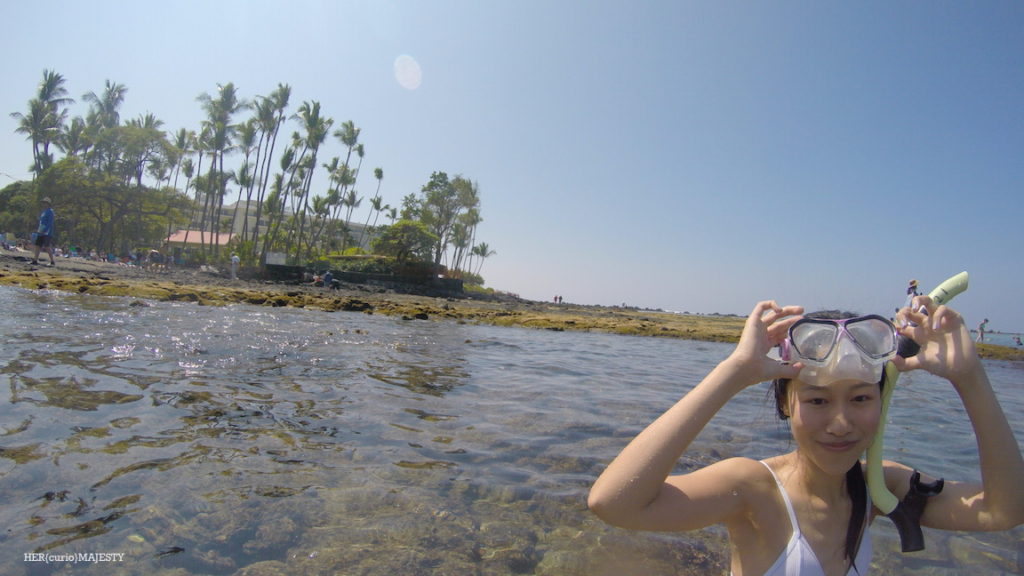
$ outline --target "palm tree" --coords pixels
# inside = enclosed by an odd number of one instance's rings
[[[142,188],[142,177],[147,168],[157,168],[156,173],[160,174],[162,169],[158,166],[165,166],[164,156],[168,147],[165,134],[161,129],[164,123],[150,112],[128,121],[126,125],[136,136],[129,140],[123,148],[121,160],[124,165],[126,179],[135,178],[138,187]],[[156,179],[162,179],[162,175]]]
[[[91,144],[86,129],[86,125],[84,119],[77,115],[71,122],[66,131],[61,134],[56,144],[59,149],[68,157],[75,157],[86,154]]]
[[[59,139],[67,114],[66,106],[74,103],[73,99],[68,96],[68,92],[64,85],[66,81],[62,75],[51,70],[44,70],[43,77],[37,92],[37,98],[47,106],[48,112],[47,128],[44,132],[44,139],[42,143],[42,156],[48,165],[53,162],[49,152],[49,145]]]
[[[271,163],[279,131],[286,117],[285,112],[288,106],[291,90],[290,86],[285,84],[279,84],[277,88],[269,97],[256,99],[256,118],[260,128],[262,141],[260,148],[263,154],[262,159],[257,159],[259,174],[257,178],[256,225],[252,233],[252,244],[254,257],[257,249],[259,232],[259,224],[262,214],[271,172]],[[266,254],[266,243],[265,241],[260,258]]]
[[[347,209],[344,225],[344,233],[342,247],[343,253],[347,245],[348,237],[349,237],[351,217],[352,212],[361,205],[362,198],[358,196],[357,192],[354,188],[350,188],[348,193],[342,196],[342,205],[346,207]]]
[[[112,82],[108,79],[105,83],[105,87],[102,95],[98,95],[94,92],[89,92],[83,95],[83,100],[90,104],[90,114],[96,124],[104,128],[112,128],[120,125],[119,108],[123,103],[128,89],[124,85]]]
[[[343,123],[341,127],[332,134],[339,139],[347,147],[347,153],[345,165],[349,165],[351,154],[353,150],[357,145],[359,136],[361,129],[355,127],[353,122],[350,120]]]
[[[246,201],[246,209],[242,226],[241,236],[243,239],[247,238],[248,219],[249,214],[248,209],[251,201],[255,179],[255,168],[251,166],[250,160],[254,152],[258,155],[258,146],[257,141],[258,125],[254,117],[238,126],[239,146],[244,155],[242,163],[235,176],[236,181],[241,184],[232,217],[230,229],[233,233],[236,226],[240,206],[242,202],[242,194],[245,193]]]
[[[120,125],[119,108],[123,103],[128,89],[123,85],[106,80],[103,95],[98,95],[94,92],[90,92],[83,95],[83,100],[89,103],[89,111],[86,117],[87,131],[93,141],[93,145],[89,155],[93,167],[108,172],[113,171],[116,167],[115,157],[118,151],[108,134],[113,129]]]
[[[276,245],[281,224],[284,218],[284,209],[290,190],[290,184],[285,182],[285,175],[294,175],[295,169],[293,168],[295,151],[291,146],[285,148],[279,161],[281,172],[274,175],[274,179],[269,193],[266,200],[266,207],[270,220],[270,228],[267,239],[263,242],[259,261],[264,261],[268,251],[272,245]],[[288,176],[290,182],[292,176]]]
[[[172,146],[174,152],[172,168],[174,179],[172,186],[176,189],[183,162],[192,152],[191,146],[195,139],[194,132],[181,128],[175,134]],[[186,185],[186,195],[188,187]]]
[[[320,113],[320,103],[316,101],[310,102],[306,101],[298,108],[297,117],[305,130],[305,136],[296,135],[295,143],[302,146],[298,166],[302,169],[298,193],[298,228],[295,232],[296,236],[295,253],[298,257],[302,246],[309,195],[316,164],[316,159],[319,148],[325,140],[333,123],[332,119],[322,117]],[[289,245],[293,235],[289,234]]]
[[[65,80],[62,75],[51,70],[44,70],[43,75],[43,79],[38,87],[37,98],[51,106],[55,110],[63,106],[73,104],[74,100],[68,96],[68,91],[64,86]]]
[[[383,205],[382,199],[380,195],[380,189],[383,176],[383,172],[382,168],[378,167],[374,169],[374,175],[378,182],[374,198],[371,199],[371,207],[373,211],[374,219],[372,227],[375,228],[381,212],[391,207]],[[366,223],[360,237],[360,247],[364,242],[364,238],[370,228],[369,223],[369,219],[370,215],[368,214]]]
[[[36,97],[30,100],[28,115],[16,112],[9,115],[18,122],[16,133],[25,134],[32,144],[33,152],[33,175],[37,176],[52,163],[52,157],[49,151],[49,145],[59,140],[67,114],[66,106],[75,101],[67,96],[68,92],[64,86],[65,80],[62,75],[50,70],[43,70],[43,78],[38,87]]]
[[[491,256],[496,255],[495,251],[491,250],[488,244],[483,241],[472,249],[473,254],[477,256],[480,260],[476,274],[478,277],[480,274],[480,270],[482,269],[483,261]]]
[[[453,268],[457,270],[462,270],[462,262],[466,256],[466,249],[473,245],[477,225],[482,221],[478,207],[472,207],[458,217],[453,242],[457,249],[455,258]],[[466,270],[472,271],[472,258],[473,254],[470,249]]]
[[[204,154],[210,149],[210,136],[208,126],[203,126],[198,134],[194,135],[192,143],[192,148],[197,152],[197,161],[194,165],[194,170],[195,180],[191,182],[195,194],[188,229],[187,227],[184,241],[187,245],[190,231],[196,222],[196,218],[195,213],[197,208],[201,203],[202,199],[200,195],[201,190],[205,191],[207,187],[205,178],[202,178],[202,163]],[[204,211],[199,222],[200,244],[205,244],[205,213]],[[193,165],[190,161],[188,166],[193,167]],[[187,194],[188,185],[186,185],[186,192]],[[189,175],[190,180],[193,176]]]
[[[46,103],[34,97],[29,103],[28,115],[16,112],[10,114],[18,123],[15,133],[25,134],[27,139],[32,143],[33,161],[32,170],[35,178],[48,166],[50,161],[48,155],[44,153],[44,146],[52,136],[52,116]]]
[[[458,202],[466,211],[457,218],[466,229],[468,247],[476,244],[476,228],[482,220],[480,212],[479,186],[476,182],[460,177],[454,178],[453,183],[458,193]],[[470,250],[470,257],[467,269],[472,271],[472,258],[474,254]],[[461,267],[461,258],[457,267]]]
[[[345,192],[356,183],[357,171],[351,170],[351,156],[354,149],[362,159],[362,147],[358,141],[361,130],[355,126],[353,121],[349,120],[344,122],[333,134],[346,148],[346,157],[338,181],[338,192],[343,201],[336,207],[337,211],[342,206],[350,206],[344,202],[347,197]],[[343,240],[342,251],[347,243],[348,219],[343,227],[345,234]],[[335,218],[339,215],[336,211]],[[351,206],[348,213],[351,214]]]
[[[362,247],[366,234],[370,227],[369,223],[371,215],[375,215],[373,227],[375,227],[381,211],[384,210],[382,199],[379,192],[383,175],[382,169],[378,167],[374,169],[374,175],[378,182],[377,189],[374,196],[371,200],[372,213],[368,213],[367,219],[361,232],[359,243]]]
[[[238,193],[238,198],[233,211],[229,230],[232,234],[236,227],[239,214],[239,210],[242,203],[241,199],[243,194],[247,191],[251,194],[253,183],[253,173],[247,158],[231,177],[239,186]],[[247,237],[248,211],[243,216],[243,220],[241,236],[243,239]],[[245,205],[248,207],[248,200]]]
[[[236,128],[231,122],[231,117],[247,105],[239,99],[236,88],[232,82],[223,85],[219,85],[216,98],[204,93],[197,98],[207,115],[207,119],[203,123],[204,129],[210,136],[211,161],[209,171],[209,187],[208,194],[204,207],[204,218],[208,212],[212,225],[212,233],[220,233],[221,216],[228,178],[224,166],[224,156],[231,151]],[[219,245],[212,240],[217,236],[211,236],[211,242],[215,255],[219,250]]]

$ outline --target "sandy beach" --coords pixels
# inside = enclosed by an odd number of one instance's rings
[[[256,270],[241,270],[239,279],[233,281],[224,270],[184,268],[147,268],[78,258],[58,258],[56,266],[43,265],[49,262],[43,254],[39,265],[31,264],[31,253],[0,250],[0,284],[35,290],[56,290],[74,293],[135,298],[143,303],[148,300],[193,302],[198,306],[213,306],[240,303],[262,306],[309,308],[327,312],[348,311],[395,316],[412,321],[450,320],[460,322],[561,331],[585,331],[723,342],[736,342],[744,324],[740,316],[690,315],[630,308],[558,304],[525,300],[506,295],[486,296],[467,294],[458,296],[432,294],[427,289],[407,285],[345,284],[334,290],[305,284],[274,282],[261,279]],[[981,343],[978,350],[982,357],[1024,361],[1024,350]]]

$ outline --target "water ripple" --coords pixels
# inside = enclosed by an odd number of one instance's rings
[[[360,314],[246,307],[203,308],[179,302],[133,308],[124,300],[0,288],[1,330],[10,335],[2,368],[8,399],[0,407],[0,487],[5,499],[0,518],[7,530],[0,542],[0,573],[25,574],[24,552],[126,552],[125,573],[233,574],[247,567],[287,573],[591,574],[618,570],[648,573],[700,574],[727,571],[725,533],[717,529],[681,535],[634,533],[609,528],[587,512],[584,499],[590,484],[630,438],[689,389],[731,350],[725,345],[565,332],[561,333],[400,320]],[[895,392],[886,453],[953,478],[975,473],[977,462],[971,434],[951,387],[915,375]],[[876,530],[876,567],[885,573],[950,574],[962,572],[1013,573],[1022,530],[966,537],[929,532],[926,562],[898,554],[895,535],[883,525]],[[764,387],[753,387],[734,399],[699,437],[678,468],[685,471],[731,455],[764,457],[789,448],[789,431],[775,419]],[[1018,387],[1020,366],[992,363],[990,373],[1015,429],[1024,429],[1024,394]],[[930,415],[926,426],[916,421],[920,412]]]

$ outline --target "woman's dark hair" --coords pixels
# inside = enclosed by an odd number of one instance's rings
[[[854,563],[862,540],[867,509],[867,488],[862,467],[859,460],[846,472],[846,482],[847,490],[851,500],[852,509],[845,540],[845,552],[855,570],[859,573]],[[791,416],[787,413],[788,385],[791,379],[777,379],[772,382],[772,392],[774,397],[777,415],[782,420],[787,420]],[[852,313],[832,310],[805,314],[810,318],[831,319],[835,320],[853,318],[858,315]],[[880,390],[884,387],[886,378],[884,371],[879,383]]]

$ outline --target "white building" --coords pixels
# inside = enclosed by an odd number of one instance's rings
[[[247,236],[251,238],[255,226],[259,225],[259,235],[263,238],[268,232],[270,222],[265,211],[261,212],[259,222],[256,222],[256,203],[252,202],[249,207],[248,214],[246,214],[246,204],[244,200],[239,203],[225,205],[222,212],[224,219],[232,221],[231,233],[235,235],[241,235],[245,227]],[[365,223],[353,221],[348,224],[351,241],[347,246],[351,247],[358,244],[364,250],[368,252],[371,243],[376,234],[371,232],[364,233]],[[236,215],[236,204],[238,208]]]

